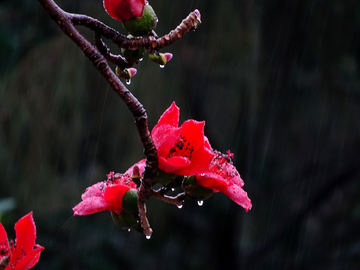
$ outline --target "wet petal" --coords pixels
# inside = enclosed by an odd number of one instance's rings
[[[32,211],[30,213],[21,218],[15,225],[16,239],[16,243],[15,254],[12,254],[11,258],[12,260],[13,257],[22,259],[21,258],[32,251],[35,244],[36,234],[36,230],[32,215]]]
[[[104,198],[105,200],[113,205],[120,210],[122,210],[123,209],[122,204],[122,199],[126,191],[128,191],[130,188],[128,186],[122,185],[112,185],[107,187],[104,194]]]

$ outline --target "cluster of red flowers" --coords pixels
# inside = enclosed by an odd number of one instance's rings
[[[173,103],[163,114],[157,124],[152,131],[152,136],[158,153],[159,165],[159,169],[165,173],[169,173],[182,176],[195,176],[196,181],[196,185],[210,189],[214,192],[222,192],[247,211],[252,207],[251,202],[246,193],[242,188],[244,183],[231,160],[233,154],[228,151],[225,155],[212,149],[210,144],[207,138],[204,134],[204,126],[205,122],[200,122],[193,120],[187,120],[179,127],[179,108]],[[108,180],[96,184],[88,188],[82,196],[82,201],[73,208],[75,215],[85,215],[106,210],[114,212],[118,215],[123,211],[122,200],[125,193],[130,189],[136,189],[136,185],[132,180],[133,170],[135,167],[139,168],[139,173],[142,174],[144,170],[145,160],[141,160],[130,168],[123,174],[114,174],[112,171],[108,176]]]

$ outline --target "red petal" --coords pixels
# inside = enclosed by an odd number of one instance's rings
[[[191,161],[191,165],[187,167],[176,172],[176,174],[183,175],[193,175],[207,171],[208,168],[211,161],[214,156],[207,138],[204,135],[204,128],[205,122],[200,122],[193,120],[189,120],[184,122],[181,126],[182,130],[181,135],[184,139],[184,146],[194,149],[190,156],[187,152],[186,154]]]
[[[98,197],[103,197],[103,192],[105,189],[107,185],[105,182],[99,182],[89,187],[85,190],[85,194],[84,192],[81,197],[83,201],[89,198]]]
[[[35,244],[36,234],[36,230],[32,215],[32,211],[30,213],[21,218],[15,225],[16,239],[16,241],[15,254],[12,254],[11,259],[13,258],[17,258],[22,259],[24,255],[26,255],[32,251]]]
[[[181,134],[187,141],[188,143],[189,141],[194,148],[194,152],[195,151],[204,147],[204,127],[205,123],[204,121],[200,122],[193,120],[186,120],[181,126],[182,130]]]
[[[211,150],[205,149],[201,149],[193,153],[193,155],[191,159],[191,165],[175,172],[174,173],[176,174],[188,176],[186,175],[193,175],[200,174],[204,172],[208,171],[209,162],[210,163],[214,156]]]
[[[10,249],[8,241],[6,232],[2,224],[0,222],[0,259],[4,256],[9,256],[10,254]]]
[[[145,4],[145,0],[104,0],[103,3],[105,9],[108,13],[110,16],[119,21],[127,21],[132,18],[135,17],[141,17],[142,15],[143,7],[146,3]]]
[[[175,143],[179,140],[182,128],[174,128],[174,127],[170,125],[166,125],[162,124],[163,125],[157,125],[153,128],[152,133],[153,140],[158,152],[158,156],[161,157],[167,158],[169,157],[169,153],[172,147],[174,147]]]
[[[93,197],[85,200],[76,205],[73,209],[74,213],[74,215],[87,215],[96,213],[102,211],[114,211],[118,209],[115,206],[108,202],[102,197]]]
[[[38,262],[40,255],[41,251],[45,249],[41,246],[36,244],[35,249],[34,249],[29,253],[21,260],[17,263],[16,263],[14,270],[27,270],[31,268]]]
[[[164,157],[159,157],[159,169],[167,173],[170,173],[179,170],[188,166],[191,164],[190,160],[187,158],[179,156],[175,156],[168,159],[162,158]]]
[[[104,194],[104,199],[113,205],[117,208],[121,210],[123,209],[122,206],[122,199],[125,193],[130,189],[128,186],[122,185],[113,185],[107,187]]]
[[[215,192],[219,191],[226,195],[235,202],[246,209],[246,210],[250,210],[252,206],[251,201],[248,197],[247,194],[241,187],[226,179],[225,179],[219,175],[212,173],[207,173],[203,175],[197,175],[196,180],[197,184],[201,186],[213,189]]]
[[[157,125],[154,128],[159,125],[169,125],[174,127],[178,127],[180,111],[178,107],[176,105],[174,101],[169,108],[163,113],[159,120]]]

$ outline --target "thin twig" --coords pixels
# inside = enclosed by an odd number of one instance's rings
[[[161,190],[157,191],[152,190],[152,196],[165,202],[170,204],[174,204],[181,207],[184,203],[185,197],[186,199],[186,194],[184,193],[180,193],[173,197],[172,196],[164,195],[162,194]]]

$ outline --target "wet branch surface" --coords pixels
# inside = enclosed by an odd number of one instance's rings
[[[169,45],[181,38],[184,33],[196,28],[200,21],[199,13],[194,11],[188,17],[183,20],[177,28],[165,36],[158,38],[153,36],[139,39],[129,39],[123,35],[99,21],[88,16],[84,15],[68,13],[63,10],[52,0],[38,0],[50,17],[59,27],[82,51],[108,83],[123,101],[133,115],[139,136],[144,148],[144,153],[146,157],[146,164],[138,195],[138,204],[140,220],[143,228],[143,233],[148,237],[153,234],[146,216],[145,202],[150,196],[162,197],[152,191],[158,167],[158,160],[157,151],[149,131],[146,111],[141,104],[124,85],[109,66],[107,61],[117,64],[119,63],[126,64],[126,60],[120,56],[113,55],[101,39],[101,36],[111,40],[120,47],[133,49],[142,48],[150,50],[156,50]],[[95,46],[88,41],[76,28],[77,24],[86,27],[95,32]],[[177,200],[177,204],[182,203]]]

